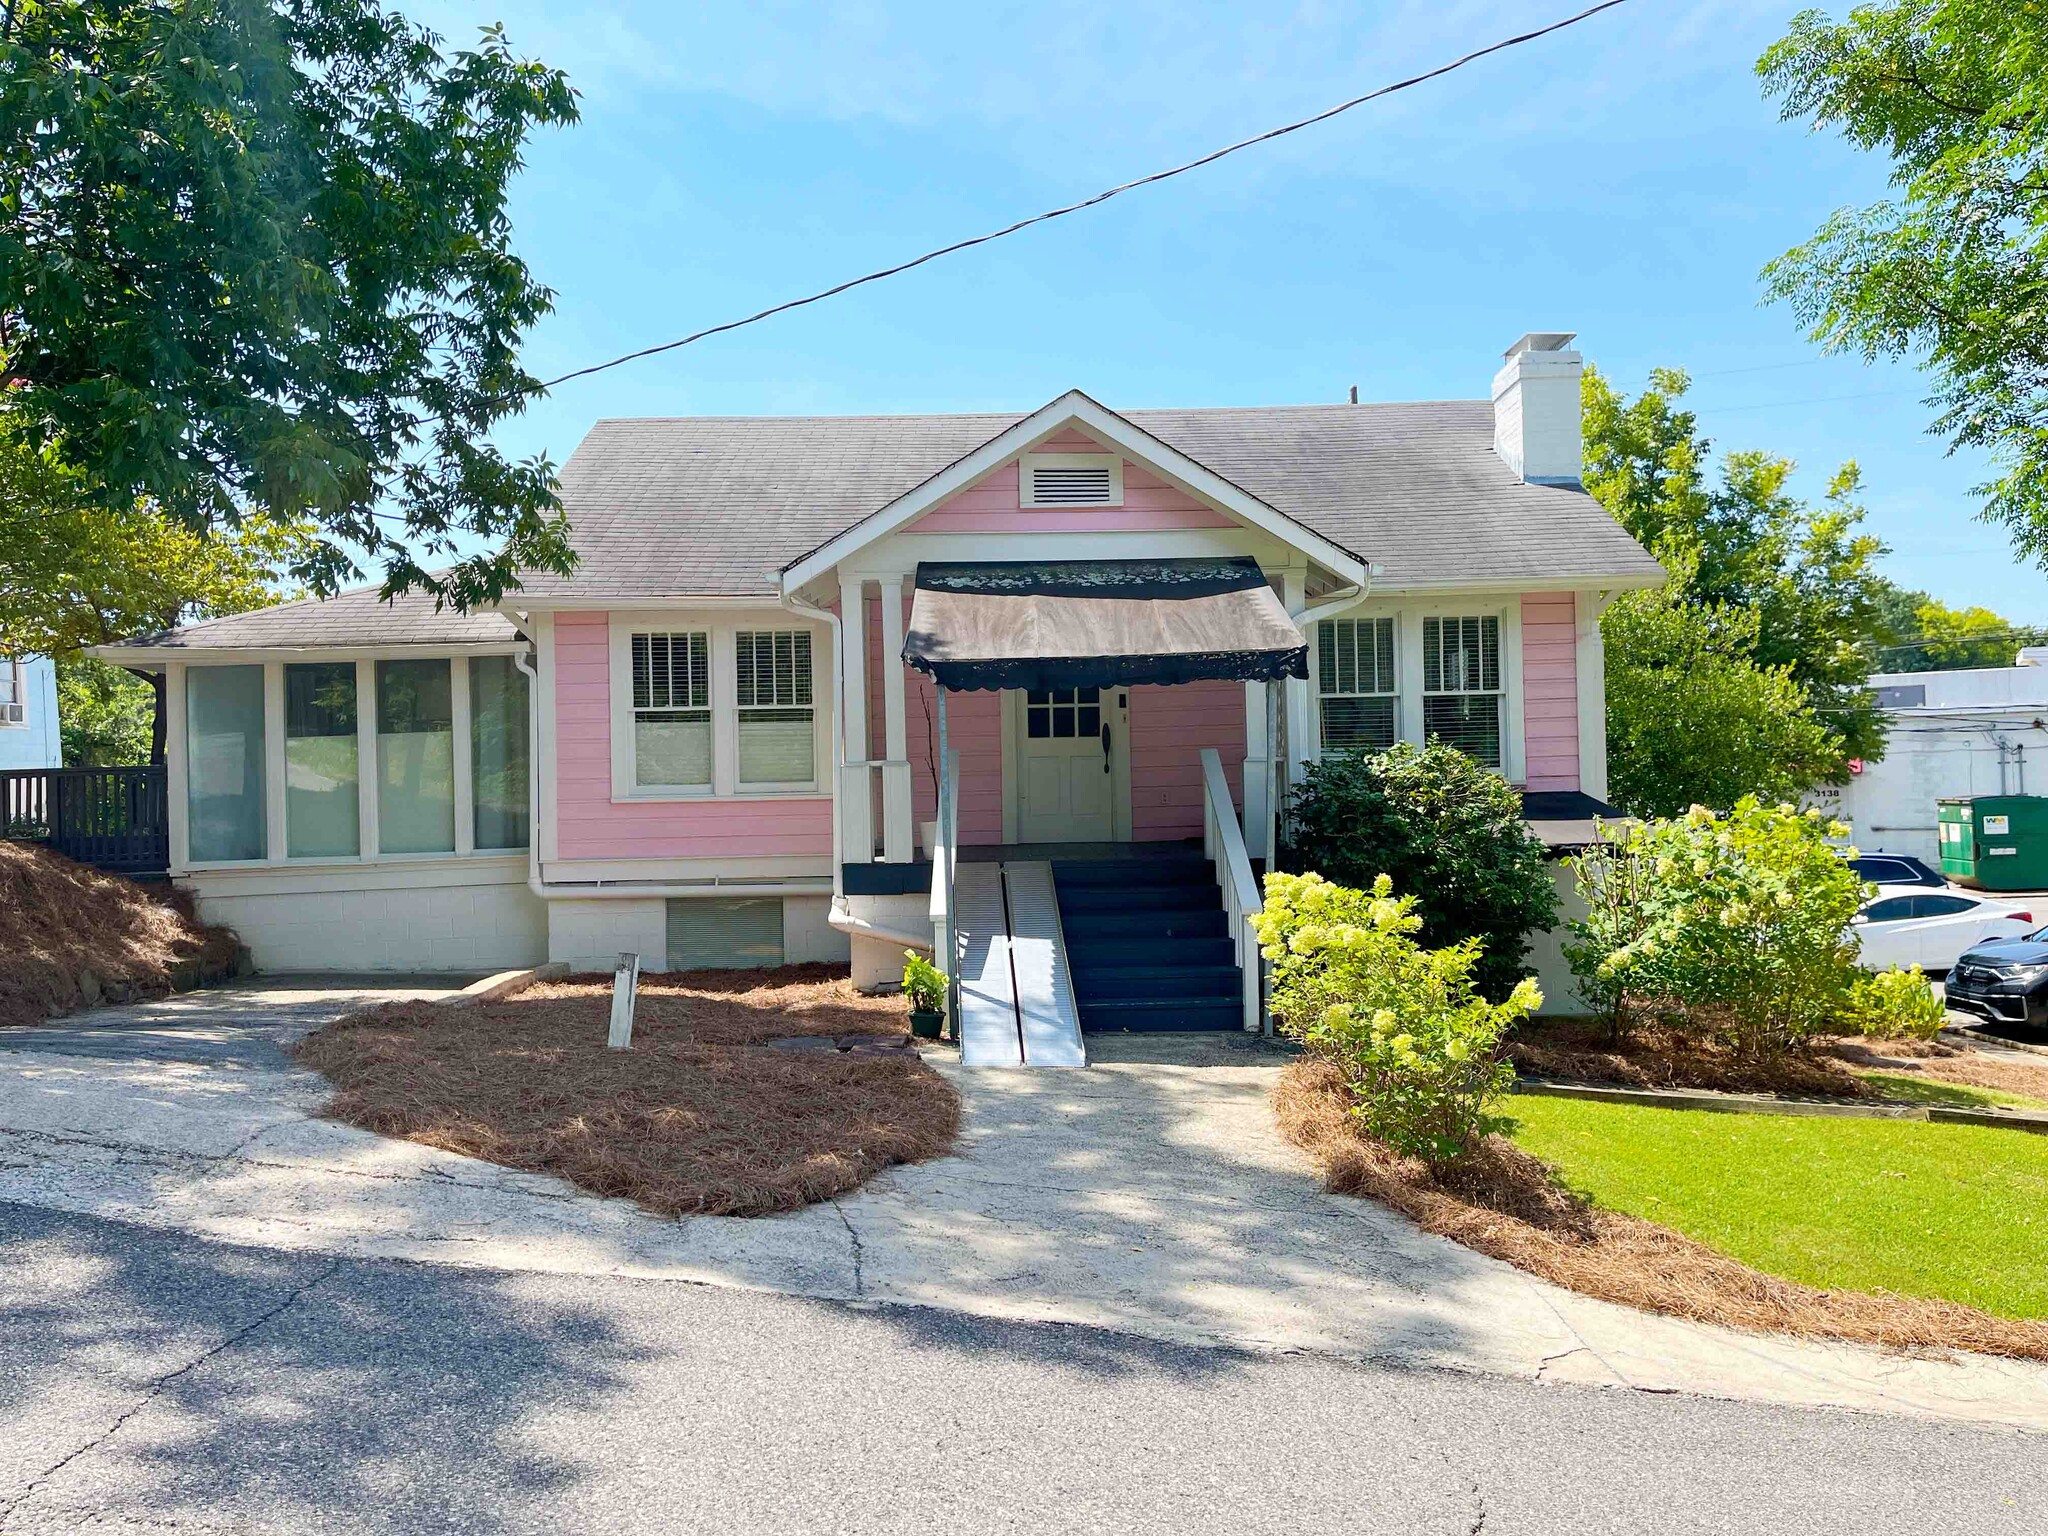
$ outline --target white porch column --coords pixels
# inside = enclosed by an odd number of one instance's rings
[[[875,854],[872,820],[873,800],[871,770],[865,766],[869,756],[865,670],[866,659],[864,583],[857,576],[840,582],[840,606],[842,653],[838,661],[844,758],[848,766],[842,772],[839,798],[841,862],[870,862]]]
[[[1308,680],[1290,677],[1284,681],[1284,701],[1288,763],[1275,791],[1284,794],[1287,786],[1299,780],[1303,768],[1313,759],[1318,738],[1314,730]],[[1289,614],[1298,616],[1306,609],[1305,571],[1287,570],[1281,573],[1283,603]],[[1313,647],[1316,638],[1311,634],[1306,637]]]
[[[1243,766],[1243,827],[1248,854],[1254,858],[1271,857],[1266,842],[1271,775],[1268,755],[1267,705],[1268,683],[1247,681],[1244,686],[1246,718],[1245,732],[1246,754]]]
[[[906,702],[906,669],[901,657],[905,629],[903,578],[899,572],[876,577],[881,589],[881,641],[884,688],[885,765],[883,769],[883,858],[889,862],[909,862],[914,856],[912,776],[908,760]]]

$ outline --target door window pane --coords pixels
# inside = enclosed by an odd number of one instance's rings
[[[415,661],[379,661],[376,672],[378,741],[379,845],[384,853],[448,853],[454,850],[453,722],[450,662],[443,660]]]
[[[354,857],[360,852],[356,668],[352,662],[289,665],[284,667],[287,855],[291,857]]]
[[[512,657],[477,657],[470,660],[474,845],[477,850],[525,849],[529,843],[529,782],[530,764],[528,678]]]
[[[257,860],[267,857],[264,791],[264,679],[261,665],[189,668],[186,675],[187,718],[188,852],[194,862]]]

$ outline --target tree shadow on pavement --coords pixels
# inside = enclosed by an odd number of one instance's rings
[[[449,1268],[375,1264],[247,1249],[16,1206],[0,1207],[0,1423],[0,1529],[41,1529],[112,1509],[146,1522],[371,1529],[384,1525],[486,1532],[544,1524],[543,1509],[579,1479],[576,1466],[525,1443],[520,1429],[542,1415],[588,1409],[644,1354],[598,1313],[512,1294],[511,1277]],[[488,1477],[450,1479],[436,1469],[488,1466]]]

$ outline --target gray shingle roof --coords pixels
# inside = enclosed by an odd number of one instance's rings
[[[696,595],[762,595],[771,589],[766,577],[891,502],[1023,418],[1015,413],[876,417],[614,419],[597,422],[563,468],[563,494],[582,564],[570,578],[531,572],[522,579],[532,597],[637,600]],[[1547,583],[1604,577],[1655,577],[1658,567],[1595,501],[1578,491],[1521,484],[1493,451],[1490,403],[1463,402],[1135,411],[1125,417],[1280,511],[1382,567],[1384,586],[1405,588],[1482,581]]]
[[[384,603],[375,587],[345,591],[328,600],[307,599],[200,622],[171,631],[122,642],[116,649],[175,651],[423,645],[478,645],[513,641],[514,625],[500,613],[436,612],[431,596],[406,594]]]

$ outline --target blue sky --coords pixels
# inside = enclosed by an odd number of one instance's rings
[[[2048,622],[2048,587],[1974,511],[1987,466],[1925,435],[1924,383],[1912,368],[1822,358],[1781,306],[1763,306],[1757,271],[1837,208],[1883,194],[1883,166],[1775,116],[1751,70],[1797,5],[1638,0],[1581,26],[1176,181],[747,330],[564,387],[499,434],[507,449],[564,457],[598,416],[1028,409],[1072,386],[1120,408],[1322,401],[1483,397],[1502,348],[1527,329],[1576,329],[1587,356],[1631,391],[1660,363],[1691,370],[1702,424],[1720,447],[1771,449],[1800,461],[1799,488],[1816,496],[1841,460],[1863,465],[1871,528],[1890,545],[1889,574],[1953,603],[1985,603],[2017,621]],[[517,49],[565,68],[582,94],[583,123],[537,140],[514,197],[518,247],[560,299],[529,341],[528,365],[544,377],[757,309],[1209,150],[1575,9],[1572,0],[1369,4],[893,4],[410,3],[404,8],[460,44],[484,21],[503,20]]]

